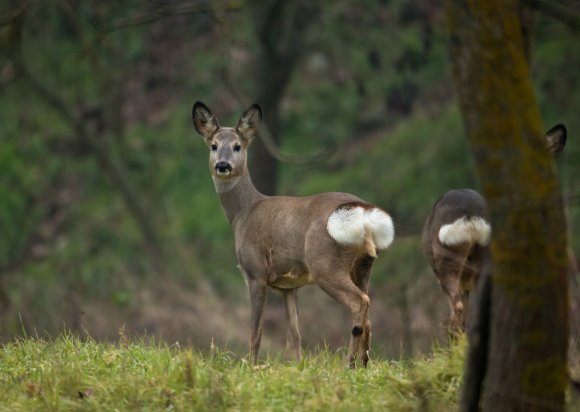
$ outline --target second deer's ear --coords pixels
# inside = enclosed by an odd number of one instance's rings
[[[559,155],[563,150],[565,146],[567,137],[567,131],[566,127],[562,124],[558,124],[549,130],[545,133],[546,145],[550,153],[555,157]]]
[[[192,111],[192,117],[194,126],[197,132],[207,141],[220,127],[217,119],[206,105],[199,101],[194,104]]]
[[[244,111],[240,118],[236,127],[236,130],[245,141],[248,142],[255,136],[262,120],[262,110],[258,104],[254,104]]]

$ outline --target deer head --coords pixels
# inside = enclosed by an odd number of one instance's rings
[[[557,124],[557,125],[548,130],[545,135],[546,145],[549,151],[553,157],[557,157],[563,150],[565,146],[567,137],[567,131],[566,127],[562,124]]]
[[[235,128],[225,127],[220,127],[218,120],[206,105],[199,101],[194,104],[192,112],[193,123],[196,130],[203,138],[206,144],[210,149],[209,164],[210,172],[214,178],[225,181],[238,178],[243,175],[247,174],[247,150],[252,140],[255,136],[262,119],[262,111],[259,105],[255,104],[246,109],[241,116]]]

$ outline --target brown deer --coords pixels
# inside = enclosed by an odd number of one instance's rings
[[[347,193],[325,193],[307,197],[267,196],[259,192],[253,184],[247,168],[246,153],[262,119],[262,110],[256,103],[243,112],[235,128],[221,127],[212,112],[202,102],[196,102],[192,109],[193,125],[210,149],[209,167],[222,207],[234,233],[236,255],[250,292],[251,315],[250,359],[253,365],[257,363],[262,331],[262,318],[268,286],[283,293],[288,324],[288,346],[294,350],[297,359],[301,360],[301,346],[297,313],[297,288],[310,284],[316,284],[333,298],[347,307],[352,314],[352,328],[347,358],[348,366],[354,369],[357,356],[366,368],[369,358],[371,327],[369,319],[369,299],[368,292],[371,267],[379,251],[387,248],[394,239],[394,227],[391,217],[379,208]]]
[[[444,291],[448,297],[450,309],[449,329],[453,333],[464,330],[465,326],[468,296],[479,276],[488,252],[488,247],[491,237],[491,227],[488,219],[486,200],[477,192],[470,189],[455,189],[447,192],[436,202],[425,223],[422,236],[422,244],[423,250]],[[554,157],[562,151],[566,142],[567,132],[564,125],[558,124],[545,133],[547,148]]]

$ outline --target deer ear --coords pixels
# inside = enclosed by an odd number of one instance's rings
[[[206,105],[199,101],[194,104],[192,111],[193,124],[197,132],[207,140],[218,130],[220,126],[216,118],[211,111]]]
[[[240,118],[236,127],[237,131],[244,140],[249,143],[256,134],[262,120],[262,110],[258,104],[254,104],[244,111]]]
[[[567,131],[566,127],[562,124],[557,124],[557,125],[548,130],[545,135],[546,140],[546,144],[549,151],[554,157],[558,156],[563,150],[565,146],[567,137]]]

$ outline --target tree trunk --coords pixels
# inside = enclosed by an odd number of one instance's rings
[[[318,1],[306,0],[255,0],[251,5],[255,30],[261,53],[259,58],[256,78],[257,92],[255,96],[256,100],[265,110],[264,125],[276,146],[280,146],[280,107],[282,99],[296,65],[303,53],[306,34],[310,25],[318,15],[319,11]],[[278,160],[268,149],[262,139],[255,139],[249,160],[249,168],[254,184],[259,191],[267,195],[275,195],[278,181]]]
[[[265,52],[259,64],[259,70],[258,91],[256,101],[265,108],[264,124],[274,143],[279,146],[281,141],[279,128],[280,120],[280,104],[295,64],[295,59],[280,59]],[[249,167],[253,183],[259,191],[267,195],[276,195],[278,179],[278,161],[268,149],[261,138],[256,140],[250,153]]]
[[[482,406],[485,411],[520,411],[563,410],[566,384],[566,357],[568,338],[568,296],[567,285],[566,232],[562,201],[558,182],[554,174],[552,161],[544,145],[539,109],[531,85],[516,0],[490,0],[484,1],[446,0],[450,39],[450,48],[454,77],[466,128],[474,155],[477,174],[489,206],[494,233],[491,248],[493,263],[492,271],[490,339]]]

